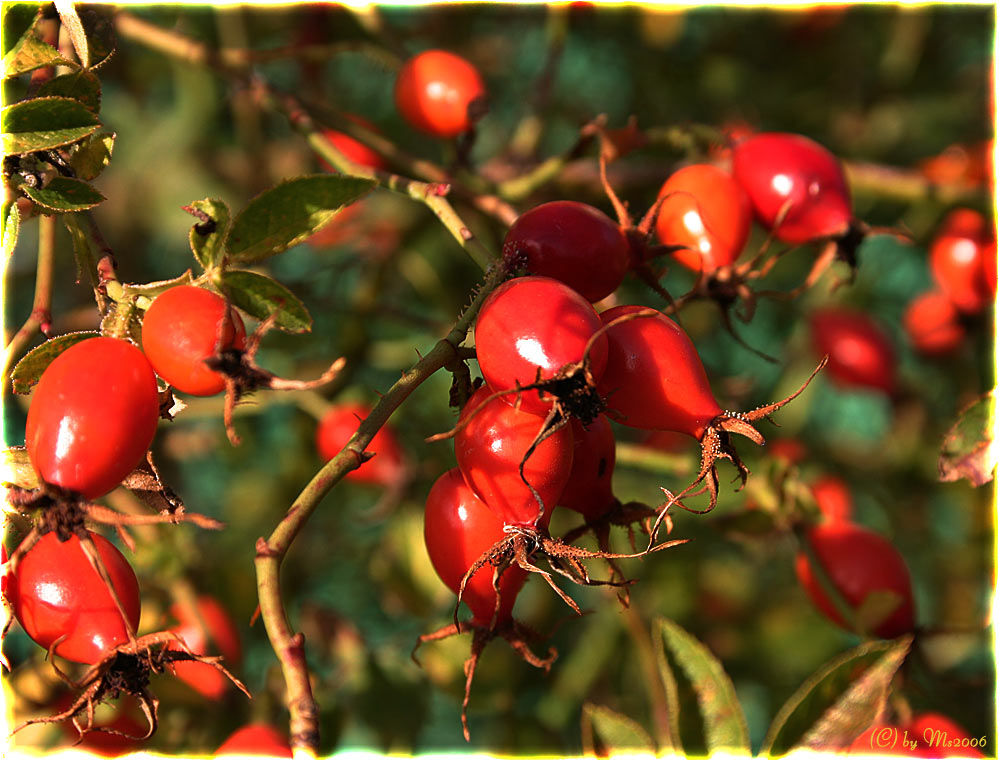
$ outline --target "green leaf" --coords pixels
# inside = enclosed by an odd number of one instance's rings
[[[104,196],[98,191],[87,183],[73,178],[59,176],[54,178],[44,188],[36,188],[23,184],[19,186],[22,191],[37,204],[56,212],[69,212],[86,210],[95,206],[105,200]]]
[[[217,199],[203,199],[183,208],[199,218],[199,222],[193,225],[189,234],[191,248],[196,259],[205,270],[210,269],[219,265],[224,257],[224,241],[230,225],[231,214],[228,206],[224,201]],[[206,215],[210,220],[203,219],[201,215]]]
[[[98,332],[87,332],[69,333],[48,340],[44,343],[30,351],[16,364],[11,373],[11,379],[13,391],[19,394],[26,394],[36,385],[43,372],[56,357],[71,346],[83,340],[97,336]]]
[[[20,75],[46,66],[65,65],[75,65],[62,57],[57,49],[39,39],[33,32],[29,32],[4,56],[3,63],[4,76],[8,78]]]
[[[64,214],[61,218],[70,234],[73,245],[74,256],[76,263],[76,278],[79,283],[85,274],[96,291],[98,285],[98,279],[96,269],[98,251],[94,247],[90,237],[81,226],[75,214]]]
[[[79,4],[78,9],[79,16],[87,40],[89,60],[89,68],[94,69],[104,64],[116,50],[116,43],[111,6],[101,6],[86,4]]]
[[[219,286],[228,296],[233,304],[257,319],[262,320],[276,314],[276,326],[288,332],[306,332],[311,329],[312,318],[300,300],[284,286],[271,278],[255,272],[240,270],[228,270],[221,273]]]
[[[20,224],[20,213],[16,202],[10,202],[4,210],[3,220],[2,241],[2,255],[4,262],[13,252],[17,241]]]
[[[938,462],[939,477],[941,481],[954,481],[964,478],[977,487],[991,481],[997,464],[997,450],[993,436],[995,415],[994,390],[987,393],[961,411],[957,420],[945,436]]]
[[[41,483],[35,470],[30,461],[25,446],[5,448],[2,453],[2,472],[0,472],[0,482],[7,483],[26,489],[34,489],[39,487]]]
[[[732,683],[721,664],[709,649],[676,624],[668,619],[658,619],[657,628],[665,649],[658,651],[661,672],[669,672],[668,681],[672,681],[675,696],[675,682],[667,652],[683,671],[690,682],[696,696],[709,755],[718,752],[750,753],[747,723]],[[667,681],[666,687],[669,692],[670,686]]]
[[[91,180],[97,177],[110,162],[113,151],[115,139],[115,134],[111,132],[102,130],[90,135],[78,144],[69,159],[69,163],[79,179]]]
[[[656,749],[654,742],[645,730],[635,721],[608,708],[589,703],[583,705],[582,717],[583,749],[585,755],[593,755],[601,757],[608,757],[621,754],[644,754],[655,755]]]
[[[20,102],[7,107],[0,111],[3,133],[3,148],[5,153],[19,155],[66,145],[80,140],[96,131],[100,124],[95,114],[76,99],[62,97],[44,97]]]
[[[236,216],[225,242],[231,260],[241,262],[254,262],[281,252],[306,238],[327,223],[340,208],[356,200],[373,187],[374,180],[337,175],[322,174],[299,177],[282,183],[258,195]]]
[[[12,50],[33,27],[39,15],[41,7],[39,3],[21,3],[11,2],[2,4],[2,31],[3,55],[5,56]]]
[[[762,754],[772,756],[783,756],[798,746],[817,750],[835,750],[844,748],[873,723],[884,706],[892,680],[910,648],[912,637],[908,635],[893,641],[874,641],[868,642],[836,658],[807,679],[778,712],[764,740]]]
[[[39,97],[52,96],[71,98],[80,102],[96,115],[100,111],[101,99],[101,88],[99,80],[91,71],[81,70],[57,76],[44,83],[39,89],[37,93]]]
[[[71,0],[55,0],[54,5],[59,15],[62,26],[67,33],[73,45],[81,65],[85,68],[89,68],[90,64],[89,46],[83,24]]]

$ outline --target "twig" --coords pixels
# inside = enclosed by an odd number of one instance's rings
[[[287,686],[293,748],[305,748],[317,753],[318,733],[318,717],[303,651],[304,641],[302,633],[294,633],[289,625],[280,590],[280,566],[292,543],[323,498],[347,473],[362,464],[364,451],[380,428],[407,397],[423,382],[458,357],[458,349],[485,298],[504,276],[503,267],[493,267],[484,285],[449,334],[397,381],[380,400],[341,451],[320,469],[295,500],[269,537],[258,539],[255,562],[261,616],[274,650],[280,662]]]
[[[5,348],[3,368],[3,376],[7,377],[14,363],[34,336],[36,331],[40,331],[43,335],[47,334],[51,318],[51,301],[54,265],[56,219],[55,215],[42,215],[39,220],[39,233],[35,288],[32,310],[27,320],[15,334]]]

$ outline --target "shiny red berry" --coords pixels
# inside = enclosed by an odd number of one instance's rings
[[[856,614],[872,594],[877,596],[869,604],[868,614],[878,620],[859,621],[857,625],[871,627],[870,633],[883,638],[893,638],[912,631],[915,624],[911,581],[906,563],[894,545],[879,534],[852,523],[828,522],[808,530],[807,539],[826,576],[852,611]],[[816,576],[807,554],[802,550],[796,559],[796,572],[800,582],[819,611],[834,623],[843,628],[851,628]]]
[[[683,265],[696,272],[710,273],[720,267],[732,264],[741,254],[749,235],[752,218],[752,212],[748,197],[732,176],[720,168],[707,164],[694,164],[682,168],[670,176],[660,190],[659,197],[663,199],[656,223],[657,238],[665,245],[686,247],[671,254]]]
[[[425,508],[424,537],[430,560],[439,577],[453,592],[457,593],[462,579],[478,558],[496,543],[505,537],[503,523],[470,489],[460,471],[455,467],[439,477],[428,495]],[[470,578],[463,593],[462,599],[472,611],[474,623],[487,628],[496,613],[497,623],[509,622],[515,599],[526,579],[526,571],[515,565],[509,566],[500,579],[500,608],[496,612],[496,593],[493,586],[493,566],[487,563]]]
[[[708,424],[723,412],[715,398],[699,355],[687,334],[673,321],[661,313],[623,321],[608,330],[608,358],[606,368],[597,386],[598,392],[607,399],[609,414],[623,424],[638,428],[676,431],[701,439]],[[641,306],[623,305],[601,312],[600,319],[606,325],[621,317],[649,309]]]
[[[929,356],[944,356],[956,352],[964,342],[966,331],[960,320],[959,310],[945,294],[939,291],[929,291],[918,296],[911,302],[904,313],[902,322],[909,341],[916,350]]]
[[[407,467],[404,451],[393,429],[387,423],[375,434],[366,451],[375,454],[372,458],[346,474],[345,478],[354,482],[382,486],[398,485]],[[356,402],[335,403],[325,413],[316,430],[316,446],[322,461],[328,461],[338,454],[357,429],[360,422],[370,414],[370,407]]]
[[[874,389],[890,394],[896,389],[896,356],[891,340],[882,328],[868,314],[839,307],[830,307],[818,310],[811,315],[810,322],[814,347],[818,355],[829,355],[827,371],[842,386]]]
[[[211,396],[225,390],[225,376],[205,365],[205,360],[224,350],[244,348],[246,333],[242,318],[219,294],[196,286],[179,286],[170,289],[157,296],[146,312],[142,328],[142,349],[156,373],[178,391],[196,396]],[[229,320],[224,320],[228,311]]]
[[[573,450],[572,469],[558,504],[582,514],[588,521],[600,518],[613,506],[615,499],[611,486],[616,456],[616,443],[612,427],[605,416],[599,415],[587,428],[577,419],[572,419]]]
[[[525,262],[526,269],[532,274],[553,278],[571,287],[591,302],[599,301],[612,293],[620,285],[629,266],[630,247],[627,238],[619,226],[598,209],[577,201],[552,201],[533,208],[518,217],[507,233],[503,247],[504,256]]]
[[[195,602],[196,611],[175,603],[168,612],[180,623],[172,630],[179,636],[194,655],[222,655],[224,667],[231,671],[240,667],[242,651],[239,633],[229,613],[214,597],[200,595]],[[220,700],[232,685],[231,681],[221,672],[210,664],[193,661],[176,661],[171,666],[176,676],[206,697],[213,700]]]
[[[854,508],[853,496],[846,482],[834,475],[823,475],[813,481],[810,487],[817,505],[824,519],[829,522],[846,522],[852,519]]]
[[[464,58],[443,50],[429,50],[411,57],[404,63],[397,76],[394,92],[396,106],[403,117],[413,126],[434,136],[445,138],[455,137],[471,128],[484,109],[486,92],[484,83],[477,69]]]
[[[34,391],[27,416],[25,438],[29,458],[40,477],[49,483],[78,493],[88,499],[95,499],[114,489],[142,460],[154,436],[159,416],[159,395],[154,372],[144,354],[130,342],[108,337],[94,337],[73,345],[54,359],[43,373]]]
[[[285,735],[269,725],[258,723],[254,723],[241,727],[232,733],[215,752],[215,756],[232,755],[254,755],[291,758],[293,754]]]
[[[482,306],[475,326],[475,343],[478,362],[487,384],[495,391],[506,390],[551,378],[568,365],[580,362],[590,340],[601,327],[600,319],[588,301],[564,283],[547,277],[529,276],[507,281],[493,291]],[[521,394],[520,405],[524,410],[545,415],[554,401],[552,395],[530,390]],[[602,335],[596,338],[589,353],[591,374],[596,381],[603,373],[607,355],[607,339]],[[500,397],[511,406],[517,402],[515,393]]]
[[[134,632],[139,620],[140,600],[138,581],[128,561],[114,545],[102,536],[88,532],[107,571],[112,585],[125,613],[124,619],[105,583],[86,555],[78,537],[74,535],[62,543],[54,531],[43,535],[22,557],[13,572],[8,573],[6,596],[14,616],[33,640],[46,649],[60,639],[53,652],[68,660],[89,664],[97,663],[112,649],[129,641],[126,620]]]
[[[802,243],[821,237],[842,235],[849,228],[852,218],[850,194],[841,165],[834,155],[818,143],[804,136],[788,133],[757,133],[737,143],[733,150],[733,176],[747,193],[757,217],[766,228],[773,230],[777,239],[790,243]]]
[[[484,385],[466,403],[458,422],[463,424],[455,438],[455,452],[459,468],[471,489],[505,524],[546,527],[570,476],[573,459],[573,441],[570,427],[563,427],[539,442],[524,464],[522,479],[519,467],[543,426],[545,418],[517,409],[496,397],[479,408],[492,392]],[[545,508],[543,516],[538,500],[539,496]]]
[[[971,234],[970,227],[959,227],[951,223],[947,231],[937,236],[931,244],[929,252],[929,266],[937,286],[962,312],[973,314],[980,312],[993,300],[995,295],[986,272],[987,258],[994,258],[994,242],[989,231],[978,235]]]
[[[370,168],[382,170],[387,169],[387,163],[381,155],[363,143],[349,135],[333,129],[327,129],[323,131],[323,136],[333,144],[345,157],[354,162]],[[321,166],[328,171],[334,172],[338,171],[324,159],[320,159]],[[368,123],[355,117],[355,120],[367,127],[372,127]]]

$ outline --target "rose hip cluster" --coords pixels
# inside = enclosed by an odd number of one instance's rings
[[[484,642],[500,635],[525,654],[527,630],[512,617],[513,602],[529,572],[540,572],[572,608],[579,609],[534,562],[543,555],[556,571],[580,583],[593,583],[580,562],[592,558],[619,559],[605,547],[608,525],[644,521],[652,549],[666,512],[698,487],[710,494],[709,511],[718,499],[717,460],[731,460],[744,482],[749,473],[731,442],[733,432],[762,445],[765,440],[752,424],[774,412],[797,395],[745,413],[726,412],[715,397],[695,346],[680,326],[660,311],[640,305],[619,305],[598,313],[592,303],[614,293],[628,269],[632,251],[627,234],[599,210],[578,202],[558,201],[537,206],[516,220],[504,240],[504,268],[532,273],[502,282],[483,302],[474,329],[475,353],[484,382],[465,403],[453,434],[457,466],[437,479],[426,501],[425,536],[429,556],[440,577],[472,610],[472,618],[423,637],[423,641],[470,630],[476,633],[467,673],[471,674]],[[626,511],[611,490],[616,445],[610,419],[632,428],[683,433],[702,444],[700,465],[695,481],[675,494],[664,488],[668,498],[658,513],[648,508]],[[579,531],[559,541],[547,533],[554,510],[561,507],[578,512],[603,542],[600,553],[583,550],[568,543]],[[547,667],[548,661],[525,655],[533,664]],[[627,584],[623,577],[604,583]]]
[[[935,287],[917,296],[909,305],[903,318],[903,323],[910,342],[916,350],[926,355],[940,357],[953,355],[965,344],[970,325],[995,302],[997,257],[994,227],[979,212],[965,208],[958,208],[951,211],[942,221],[930,245],[929,266]]]
[[[46,720],[71,720],[81,734],[93,730],[91,708],[113,685],[132,678],[129,689],[142,703],[150,719],[148,736],[155,729],[155,701],[144,687],[149,670],[168,670],[209,698],[218,699],[231,683],[243,688],[211,651],[221,651],[227,665],[238,666],[241,655],[238,632],[223,607],[212,598],[201,597],[190,606],[174,605],[169,614],[178,622],[175,628],[138,637],[140,586],[128,560],[112,542],[86,528],[88,519],[113,525],[120,531],[133,522],[190,520],[206,527],[221,527],[210,519],[186,512],[160,480],[147,456],[162,410],[158,376],[179,392],[201,396],[215,395],[225,388],[228,377],[205,362],[246,346],[244,322],[219,294],[194,286],[178,286],[161,293],[147,309],[143,323],[142,349],[124,338],[101,336],[85,338],[59,353],[40,375],[28,409],[24,446],[40,485],[35,491],[10,492],[21,507],[40,509],[35,527],[25,536],[4,569],[3,599],[27,635],[52,654],[92,667],[82,680],[83,692],[65,711]],[[146,491],[157,489],[164,509],[157,515],[131,518],[94,503],[122,483],[138,477]]]

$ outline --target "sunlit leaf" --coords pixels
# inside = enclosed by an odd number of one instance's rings
[[[5,207],[3,218],[2,245],[2,256],[4,260],[12,254],[16,245],[20,226],[20,213],[16,203],[12,202]]]
[[[69,163],[79,179],[88,180],[95,179],[109,165],[113,151],[115,139],[115,133],[102,130],[90,135],[78,144],[69,159]]]
[[[210,269],[220,264],[224,256],[224,241],[230,225],[231,214],[228,205],[220,199],[203,199],[193,203],[184,209],[200,220],[191,227],[189,236],[192,252],[203,268]]]
[[[104,196],[98,191],[87,183],[73,178],[59,176],[52,179],[45,187],[37,188],[22,184],[19,188],[37,204],[55,212],[69,212],[85,210],[93,207],[105,200]]]
[[[893,641],[873,641],[865,643],[831,661],[806,680],[777,713],[764,741],[762,753],[771,756],[782,756],[797,747],[832,750],[843,748],[871,725],[884,706],[892,679],[908,652],[912,639],[909,635]]]
[[[10,447],[2,451],[2,470],[0,470],[0,482],[7,483],[26,489],[34,489],[40,487],[40,480],[29,458],[25,447]]]
[[[97,333],[89,332],[70,333],[58,336],[47,341],[29,352],[16,364],[11,373],[11,381],[14,392],[20,394],[26,394],[36,385],[42,374],[51,362],[60,354],[73,345],[89,338],[96,337]]]
[[[253,262],[276,254],[303,240],[327,223],[340,208],[358,199],[375,185],[372,180],[338,175],[323,174],[299,177],[282,183],[258,195],[236,216],[226,239],[229,260],[240,262]]]
[[[55,0],[54,5],[59,15],[62,27],[68,34],[81,65],[85,68],[90,67],[90,56],[87,38],[82,22],[71,0]]]
[[[80,140],[96,131],[100,125],[96,115],[76,99],[62,97],[45,97],[19,102],[1,110],[4,153],[19,155],[66,145]]]
[[[300,300],[285,287],[270,277],[254,272],[242,270],[227,270],[221,274],[220,285],[234,305],[256,318],[262,320],[274,315],[276,319],[276,326],[288,332],[305,332],[311,329],[312,318]]]
[[[14,77],[46,66],[67,65],[71,63],[61,56],[57,49],[44,42],[32,33],[28,33],[4,56],[3,63],[4,77]]]
[[[956,422],[945,436],[938,463],[940,481],[954,481],[965,478],[975,486],[981,486],[992,480],[999,456],[994,438],[994,391],[990,391],[962,410]]]
[[[732,683],[721,664],[708,648],[675,623],[667,619],[659,619],[656,629],[669,656],[661,659],[661,668],[669,669],[669,662],[674,661],[683,671],[696,694],[708,753],[724,751],[749,754],[749,740],[747,723]]]
[[[95,114],[100,111],[101,99],[101,88],[99,80],[92,72],[83,69],[54,77],[43,84],[38,91],[38,96],[54,96],[71,98],[80,102]]]
[[[584,754],[589,756],[608,757],[624,754],[645,754],[654,755],[656,751],[655,743],[644,729],[635,721],[608,708],[590,703],[583,705],[582,720],[582,738]]]
[[[3,55],[6,56],[22,39],[34,25],[39,15],[40,7],[39,3],[4,2],[2,6],[2,31]]]

